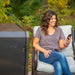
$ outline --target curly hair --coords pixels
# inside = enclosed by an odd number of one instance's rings
[[[57,24],[58,19],[57,16],[57,15],[54,11],[50,10],[49,10],[45,12],[43,16],[41,21],[41,25],[40,25],[42,29],[42,31],[46,34],[44,35],[48,35],[48,34],[47,30],[49,26],[49,22],[54,14],[56,17],[56,22],[55,27],[59,26]]]

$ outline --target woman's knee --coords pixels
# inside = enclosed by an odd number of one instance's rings
[[[59,61],[57,61],[53,63],[54,67],[55,68],[59,70],[63,69],[62,68],[61,65]]]
[[[59,58],[61,59],[65,59],[66,58],[64,54],[60,53],[59,54]]]

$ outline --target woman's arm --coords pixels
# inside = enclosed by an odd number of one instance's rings
[[[60,49],[64,49],[65,48],[70,44],[71,38],[69,36],[69,40],[67,39],[64,40],[64,39],[59,40],[59,43]]]
[[[35,50],[39,50],[39,51],[44,53],[45,51],[45,49],[41,47],[38,43],[39,43],[39,39],[35,37],[33,40],[33,48],[34,46]]]
[[[47,50],[43,48],[39,45],[39,38],[36,38],[36,36],[33,40],[33,46],[35,49],[36,50],[41,51],[39,52],[43,52],[45,57],[48,58],[49,54],[52,54],[50,52],[53,50]]]

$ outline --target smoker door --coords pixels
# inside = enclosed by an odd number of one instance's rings
[[[24,52],[25,44],[25,38],[0,38],[0,75],[24,75],[24,71],[25,59],[25,50]]]

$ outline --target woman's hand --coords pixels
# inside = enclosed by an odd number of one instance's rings
[[[45,50],[44,53],[45,58],[48,58],[49,57],[49,53],[50,55],[52,50]]]
[[[70,44],[71,38],[69,36],[69,40],[67,39],[65,39],[65,47],[66,47]]]

